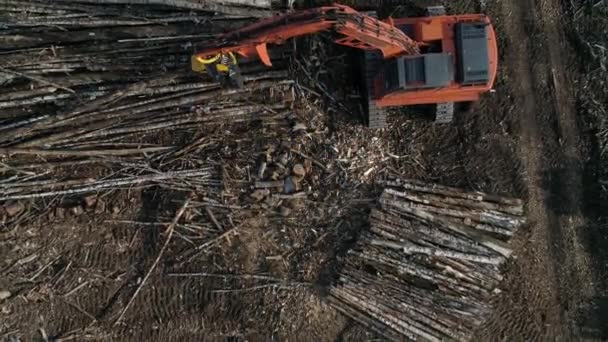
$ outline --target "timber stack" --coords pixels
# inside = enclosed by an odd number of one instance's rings
[[[459,189],[413,181],[386,182],[386,187],[379,200],[379,208],[371,211],[369,231],[362,234],[356,247],[350,251],[338,282],[330,291],[330,301],[336,309],[360,323],[392,340],[469,340],[472,333],[492,311],[489,299],[499,291],[498,286],[502,279],[501,266],[511,255],[509,241],[519,228],[526,223],[522,201],[478,192],[466,192]]]
[[[288,75],[289,46],[272,49],[273,68],[269,69],[259,63],[243,61],[241,68],[245,85],[240,89],[227,89],[207,75],[192,73],[190,58],[197,49],[224,33],[271,14],[271,0],[237,0],[207,1],[179,0],[8,0],[0,2],[0,156],[0,162],[11,164],[0,171],[7,178],[0,189],[0,202],[62,196],[77,196],[97,191],[154,184],[175,188],[194,190],[218,185],[216,161],[212,168],[198,151],[207,146],[215,146],[220,138],[214,133],[220,126],[234,130],[246,125],[273,126],[273,133],[288,129],[293,84]]]
[[[287,65],[288,48],[273,51],[274,68],[270,70],[256,63],[243,62],[242,68],[245,84],[244,89],[224,89],[211,78],[190,72],[190,56],[199,48],[222,33],[243,26],[259,17],[271,14],[271,0],[224,0],[220,1],[156,0],[7,0],[0,4],[1,31],[0,64],[0,145],[5,155],[28,148],[85,150],[115,148],[115,141],[142,142],[142,133],[155,134],[160,131],[197,129],[202,124],[212,125],[256,121],[274,123],[283,121],[288,108],[282,103],[268,100],[268,96],[289,88]]]

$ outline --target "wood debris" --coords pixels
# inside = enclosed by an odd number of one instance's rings
[[[392,340],[399,341],[404,339],[436,341],[449,340],[469,340],[473,331],[491,312],[490,298],[499,291],[498,286],[503,277],[500,267],[512,254],[508,241],[526,221],[521,200],[508,198],[408,180],[388,183],[379,200],[380,208],[372,210],[369,218],[370,228],[360,239],[356,248],[349,252],[346,264],[340,275],[338,284],[331,289],[330,301],[334,307],[348,316]]]
[[[0,301],[1,301],[5,299],[10,298],[12,295],[13,294],[9,291],[5,290],[0,290]]]
[[[147,187],[156,185],[181,191],[205,190],[220,187],[222,166],[212,158],[200,157],[200,151],[221,145],[219,134],[230,136],[222,127],[252,124],[288,128],[291,104],[283,100],[292,85],[286,66],[290,47],[281,47],[271,52],[274,67],[269,69],[243,59],[241,66],[245,84],[242,89],[226,89],[206,75],[190,72],[190,56],[201,46],[216,38],[222,33],[251,22],[253,17],[270,15],[271,0],[240,1],[139,0],[63,0],[59,1],[33,0],[11,1],[1,3],[3,23],[3,50],[0,56],[0,161],[0,204],[3,215],[18,223],[25,203],[6,201],[76,197],[107,191]],[[93,197],[84,197],[84,207],[103,213],[107,205]],[[201,127],[208,129],[205,135],[189,140]]]
[[[118,177],[107,180],[95,180],[89,179],[75,180],[63,182],[55,182],[51,180],[47,180],[38,182],[18,182],[7,184],[4,188],[0,190],[0,200],[10,200],[49,197],[50,196],[71,195],[92,192],[106,189],[117,188],[124,186],[144,185],[150,182],[171,182],[178,185],[180,181],[187,182],[182,186],[195,188],[199,186],[203,187],[211,185],[215,182],[217,186],[217,180],[212,179],[214,172],[211,168],[204,168],[202,169],[177,171],[167,172],[156,172],[145,175]]]
[[[292,215],[292,209],[290,207],[295,205],[294,201],[302,198],[306,198],[307,192],[303,189],[306,182],[307,171],[304,164],[310,164],[302,160],[304,155],[292,149],[285,143],[278,146],[272,145],[268,145],[260,155],[258,162],[258,168],[256,174],[257,179],[254,183],[254,188],[250,195],[250,197],[261,203],[262,207],[275,210],[282,216],[286,217]],[[313,166],[309,165],[309,172]]]

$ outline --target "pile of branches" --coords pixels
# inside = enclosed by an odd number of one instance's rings
[[[356,248],[351,251],[337,285],[331,289],[330,299],[333,306],[346,315],[392,340],[469,340],[474,329],[479,326],[492,310],[489,299],[498,291],[497,287],[502,278],[500,267],[511,254],[508,242],[513,235],[526,221],[521,200],[501,197],[477,192],[472,193],[457,189],[414,181],[390,182],[380,198],[380,208],[370,212],[370,231],[364,233]]]
[[[39,120],[36,114],[62,111],[67,107],[81,107],[83,103],[114,93],[118,93],[112,101],[127,96],[153,95],[157,97],[209,87],[198,77],[192,77],[190,71],[190,57],[197,49],[213,40],[220,34],[251,22],[252,9],[243,10],[248,16],[238,16],[204,12],[193,12],[175,7],[107,5],[100,1],[90,4],[67,1],[56,2],[40,1],[7,1],[0,4],[0,17],[3,23],[0,29],[0,84],[2,88],[0,95],[0,120],[26,116],[31,120]],[[206,1],[205,6],[214,2]]]
[[[133,7],[141,12],[156,11],[189,12],[220,13],[230,15],[264,17],[271,15],[271,9],[283,6],[282,1],[260,0],[208,0],[204,1],[190,0],[24,0],[4,0],[2,6],[4,11],[11,12],[26,11],[32,13],[49,13],[91,8],[95,6],[108,9],[97,13],[104,15],[111,13],[117,13],[114,9],[120,6],[129,7]],[[32,20],[25,20],[24,23],[32,23],[34,18],[29,18]],[[55,17],[47,19],[61,19]]]
[[[158,183],[169,181],[175,185],[182,183],[181,188],[188,190],[194,190],[199,187],[203,189],[210,185],[218,186],[217,181],[212,181],[213,168],[201,168],[192,170],[168,171],[164,172],[160,171],[134,175],[130,174],[117,176],[106,179],[99,180],[93,179],[72,179],[68,181],[43,180],[27,181],[31,177],[25,176],[9,181],[0,181],[3,187],[0,191],[0,201],[46,197],[64,195],[71,195],[97,191],[114,188],[126,187],[134,185],[140,185],[153,182]]]
[[[180,128],[195,128],[202,124],[247,121],[279,118],[286,108],[283,104],[264,106],[252,104],[251,98],[274,86],[289,85],[286,71],[277,71],[244,76],[247,82],[243,89],[222,89],[218,83],[209,80],[193,81],[191,76],[174,74],[160,77],[152,80],[121,88],[102,97],[83,102],[79,107],[55,115],[41,114],[7,120],[0,126],[0,131],[4,131],[0,140],[0,145],[6,147],[4,153],[27,153],[25,148],[42,147],[46,149],[53,147],[70,148],[72,154],[78,150],[102,149],[112,142],[141,133]],[[116,154],[121,152],[115,151],[108,154]],[[238,100],[230,100],[231,95]]]
[[[205,160],[201,152],[212,147],[220,146],[214,134],[196,133],[206,128],[212,130],[218,126],[258,123],[265,125],[288,125],[289,102],[283,99],[291,93],[286,71],[277,71],[245,75],[247,82],[243,89],[222,89],[218,83],[206,80],[195,83],[186,81],[180,84],[172,84],[173,75],[126,87],[100,98],[85,102],[79,107],[56,114],[38,114],[33,117],[16,117],[0,124],[0,173],[2,185],[0,201],[77,194],[149,183],[195,177],[201,182],[208,174],[208,167],[212,164],[219,168],[218,162]],[[166,95],[155,95],[155,89],[168,91]],[[96,166],[97,174],[91,179],[91,166]],[[193,191],[193,186],[182,187]]]
[[[277,132],[288,125],[293,97],[287,69],[290,47],[274,49],[271,54],[274,68],[269,69],[253,61],[240,61],[245,85],[242,89],[226,88],[205,74],[195,74],[190,69],[190,57],[199,47],[217,38],[219,34],[243,26],[263,14],[269,14],[270,2],[265,0],[191,1],[140,1],[110,0],[84,1],[9,0],[0,3],[0,17],[3,23],[0,29],[0,185],[0,206],[23,208],[22,200],[84,195],[88,193],[154,185],[188,191],[200,190],[210,185],[216,188],[221,181],[217,171],[222,169],[218,149],[235,142],[228,129],[237,132],[251,126],[262,128],[273,127]]]

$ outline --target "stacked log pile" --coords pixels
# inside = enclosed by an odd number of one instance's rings
[[[252,9],[242,10],[247,16],[238,16],[187,10],[181,7],[161,6],[124,6],[129,1],[106,1],[117,5],[108,5],[101,1],[82,3],[78,1],[19,1],[4,1],[0,6],[2,26],[0,30],[0,83],[2,87],[0,94],[0,120],[28,118],[5,128],[11,128],[33,120],[38,121],[41,113],[64,112],[66,107],[83,107],[88,109],[102,100],[83,106],[87,102],[113,94],[109,101],[115,102],[126,97],[168,97],[177,98],[206,90],[218,90],[207,79],[192,75],[189,71],[190,57],[194,51],[222,33],[242,26],[251,21]],[[183,106],[195,102],[196,97],[169,105],[173,107],[178,104]],[[244,66],[245,73],[264,70],[258,66]],[[254,81],[275,76],[252,76]],[[280,70],[282,56],[274,56]],[[161,110],[165,108],[156,106],[153,110]],[[205,6],[215,3],[207,0]],[[162,1],[150,1],[151,5]]]
[[[163,1],[107,0],[50,1],[44,0],[7,0],[0,4],[0,180],[0,202],[34,198],[79,195],[86,193],[159,184],[173,189],[195,190],[218,185],[219,162],[200,154],[201,149],[222,145],[220,136],[213,134],[220,127],[248,126],[288,128],[292,96],[287,67],[290,47],[276,48],[271,53],[274,67],[269,69],[255,62],[242,61],[241,67],[246,85],[240,89],[227,89],[206,75],[194,74],[190,69],[190,57],[200,47],[224,32],[243,26],[259,16],[270,14],[270,1],[258,0],[190,1],[186,0]]]
[[[102,137],[117,140],[120,136],[178,127],[187,128],[207,122],[231,122],[248,121],[252,118],[276,117],[280,109],[276,106],[254,106],[249,96],[252,92],[288,83],[284,50],[275,50],[272,57],[275,67],[271,72],[256,63],[242,65],[246,83],[245,89],[220,89],[220,85],[206,77],[190,72],[190,57],[197,48],[226,31],[245,25],[256,12],[241,5],[250,4],[256,8],[266,8],[271,3],[262,0],[240,1],[222,1],[223,6],[240,5],[240,16],[205,12],[215,1],[137,1],[115,0],[77,1],[9,0],[0,4],[2,22],[0,56],[0,146],[25,148],[58,146],[75,147]],[[226,100],[223,94],[242,101]],[[128,6],[124,4],[145,4],[147,6]]]
[[[91,1],[84,3],[73,1],[8,0],[0,4],[1,35],[0,72],[0,82],[3,86],[0,108],[4,109],[28,106],[44,104],[61,105],[69,99],[79,100],[101,96],[123,85],[153,78],[163,73],[186,72],[190,63],[190,57],[197,48],[222,33],[242,26],[251,21],[255,10],[242,8],[239,16],[191,10],[174,6],[125,6],[130,1]],[[205,1],[205,7],[216,2]]]
[[[526,221],[521,200],[502,197],[413,181],[389,182],[380,199],[380,207],[370,213],[370,230],[364,234],[350,254],[336,286],[332,288],[330,299],[333,306],[348,316],[392,340],[469,340],[472,332],[492,310],[489,299],[498,291],[497,287],[502,279],[500,266],[512,255],[508,242],[514,234]]]

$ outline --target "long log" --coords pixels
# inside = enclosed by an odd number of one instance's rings
[[[518,207],[523,205],[523,201],[519,199],[510,198],[478,192],[466,192],[461,190],[461,189],[449,187],[437,184],[429,184],[414,180],[400,180],[396,181],[386,181],[385,184],[390,187],[396,187],[408,190],[412,190],[443,195],[449,197],[460,198],[475,201],[487,201],[511,206]]]
[[[8,132],[1,138],[4,140],[10,140],[17,136],[24,136],[33,131],[43,128],[51,128],[56,129],[58,125],[67,124],[76,124],[78,119],[83,122],[90,122],[93,115],[102,114],[107,111],[115,111],[120,113],[113,115],[126,115],[119,110],[140,107],[137,111],[131,111],[131,115],[145,111],[157,110],[163,107],[152,106],[153,103],[163,103],[163,101],[175,98],[183,100],[188,91],[192,94],[196,94],[205,89],[218,89],[218,84],[209,82],[185,83],[181,85],[169,86],[164,86],[178,78],[181,74],[177,74],[172,74],[130,85],[111,94],[96,99],[87,103],[80,104],[77,110],[52,116],[47,116],[34,124]],[[110,108],[94,112],[92,110],[114,102],[118,99],[134,96],[141,94],[148,94],[152,95],[161,94],[170,91],[177,91],[178,93],[169,95],[165,97],[158,97],[136,102],[131,102],[122,106],[115,105]],[[252,82],[263,79],[282,78],[286,77],[285,72],[276,71],[267,73],[250,75],[243,76],[247,82]],[[167,102],[163,105],[170,107],[176,105],[178,102]],[[230,90],[226,90],[223,95],[229,95]],[[80,115],[85,112],[91,112],[85,115]],[[205,99],[210,97],[208,95],[204,95]],[[255,89],[255,86],[247,90]],[[150,104],[147,108],[143,106]]]
[[[0,155],[30,155],[53,156],[61,155],[64,156],[85,156],[108,155],[120,156],[124,155],[141,154],[145,153],[166,151],[172,147],[142,147],[144,148],[122,149],[115,149],[101,150],[97,149],[93,150],[53,150],[31,149],[0,148]]]
[[[391,189],[385,189],[386,198],[393,198],[403,203],[402,199],[407,199],[410,203],[411,207],[416,208],[450,217],[463,218],[468,218],[478,222],[497,226],[508,229],[512,229],[521,225],[522,221],[521,217],[516,217],[498,212],[493,210],[484,210],[461,208],[454,208],[446,205],[438,201],[427,200],[426,197],[413,195],[406,192],[402,192]]]
[[[479,309],[485,306],[479,302],[473,301],[460,295],[452,295],[448,293],[421,287],[408,283],[398,276],[392,273],[387,272],[379,277],[372,277],[364,273],[353,268],[349,268],[348,274],[342,274],[340,277],[341,284],[358,284],[363,288],[371,288],[376,287],[381,289],[385,293],[391,293],[390,299],[402,301],[422,308],[427,308],[440,317],[444,324],[451,326],[459,326],[465,324],[460,316],[459,312],[464,311],[473,311],[475,306]],[[475,313],[482,313],[480,310]],[[384,269],[386,272],[391,270]]]
[[[265,10],[257,8],[232,6],[228,5],[224,5],[225,1],[213,1],[195,2],[184,0],[55,0],[59,2],[78,2],[95,4],[99,5],[112,4],[141,5],[159,5],[191,10],[196,10],[210,12],[216,12],[233,15],[240,15],[252,17],[267,17],[272,14],[269,10]],[[260,4],[265,4],[260,0],[252,0],[253,3]],[[226,0],[229,2],[237,0]]]
[[[216,4],[230,6],[237,6],[256,7],[268,9],[271,7],[271,1],[267,0],[222,0],[218,1],[214,0],[207,0],[203,2],[198,1],[180,0],[54,0],[58,2],[73,3],[88,3],[105,5],[108,4],[144,5],[148,6],[153,5],[158,5],[195,10],[199,9],[202,10],[206,10],[207,6]]]
[[[475,312],[478,315],[488,312],[486,308],[482,303],[473,301],[469,298],[466,299],[467,303],[465,304],[462,297],[451,296],[445,293],[434,291],[413,286],[402,281],[390,273],[379,278],[374,279],[364,275],[360,272],[356,273],[350,272],[354,274],[351,278],[342,277],[340,278],[343,283],[359,284],[362,288],[369,289],[379,295],[386,294],[385,298],[417,308],[413,311],[419,311],[424,313],[427,317],[432,317],[442,325],[457,330],[461,327],[471,323],[467,320],[463,320],[460,312],[465,311],[469,313]]]
[[[345,301],[351,302],[363,309],[367,313],[387,326],[399,332],[403,335],[413,340],[418,336],[424,337],[426,339],[432,341],[441,341],[440,337],[434,336],[424,331],[401,320],[396,319],[386,313],[386,310],[376,303],[362,300],[351,294],[343,287],[338,291],[334,292],[334,296]]]
[[[435,205],[443,208],[462,209],[476,209],[480,210],[504,212],[511,215],[519,216],[523,216],[523,206],[515,205],[508,205],[485,201],[470,200],[470,199],[438,195],[432,193],[408,190],[402,191],[397,191],[394,189],[386,189],[397,192],[397,195],[419,203]]]
[[[101,115],[104,120],[121,117],[125,117],[168,108],[191,106],[219,96],[235,96],[249,92],[254,89],[263,89],[279,85],[283,83],[270,80],[262,81],[253,83],[247,87],[239,89],[221,89],[209,91],[201,93],[197,91],[184,95],[172,96],[166,99],[148,104],[141,105],[137,105],[132,108],[125,109],[108,113],[99,112],[89,113],[82,117],[90,118],[96,115]],[[108,124],[103,121],[95,121],[83,128],[68,130],[42,137],[33,139],[26,142],[13,146],[23,148],[54,144],[67,139],[89,133],[96,130],[106,128]],[[289,82],[282,84],[291,84]]]
[[[346,285],[341,289],[361,299],[361,302],[366,303],[372,298],[381,299],[378,301],[383,306],[394,312],[408,312],[413,314],[407,315],[392,315],[394,321],[405,321],[421,330],[426,334],[431,334],[445,340],[446,338],[453,339],[462,338],[461,333],[457,332],[460,326],[455,322],[439,314],[430,311],[425,307],[417,305],[411,305],[404,302],[400,302],[392,301],[381,294],[384,293],[383,287],[388,284],[382,284],[369,284],[364,288],[360,286]]]
[[[464,235],[441,230],[440,227],[429,225],[423,222],[413,220],[400,216],[395,212],[390,210],[384,211],[372,210],[370,217],[370,221],[373,225],[372,230],[377,229],[388,230],[401,237],[416,236],[420,239],[426,240],[435,244],[448,247],[460,251],[474,251],[481,254],[487,254],[493,251],[487,248]]]
[[[465,326],[469,328],[473,326],[469,318],[465,318],[461,315],[469,316],[472,313],[464,310],[472,310],[472,305],[466,308],[461,305],[454,302],[450,304],[455,298],[450,299],[446,298],[440,299],[435,297],[432,301],[424,300],[424,298],[430,297],[430,293],[419,293],[415,295],[410,290],[396,296],[395,291],[400,292],[403,287],[408,288],[406,284],[397,283],[388,279],[376,280],[366,279],[361,274],[351,277],[341,277],[342,285],[335,290],[341,290],[345,288],[350,288],[353,292],[353,285],[356,284],[356,288],[361,289],[358,296],[366,301],[371,300],[380,300],[386,303],[390,303],[400,305],[394,309],[400,311],[400,307],[407,308],[414,307],[414,310],[402,310],[400,318],[409,316],[409,320],[421,321],[425,324],[433,324],[435,329],[447,335],[458,334],[465,334],[461,329]],[[487,309],[480,309],[477,313],[478,316],[483,312],[487,313]],[[459,305],[461,309],[456,309]]]
[[[392,341],[398,341],[402,339],[401,335],[395,332],[388,326],[368,315],[364,314],[360,308],[352,305],[350,302],[341,299],[337,296],[330,294],[328,301],[331,306],[341,313],[357,322],[372,331]]]
[[[416,278],[424,280],[439,287],[441,287],[462,295],[467,294],[480,295],[486,292],[486,290],[476,285],[469,283],[459,281],[434,270],[412,262],[399,262],[398,259],[388,258],[384,256],[370,253],[366,251],[366,252],[355,254],[356,256],[370,264],[376,263],[393,269],[397,274],[410,276],[412,278]]]

